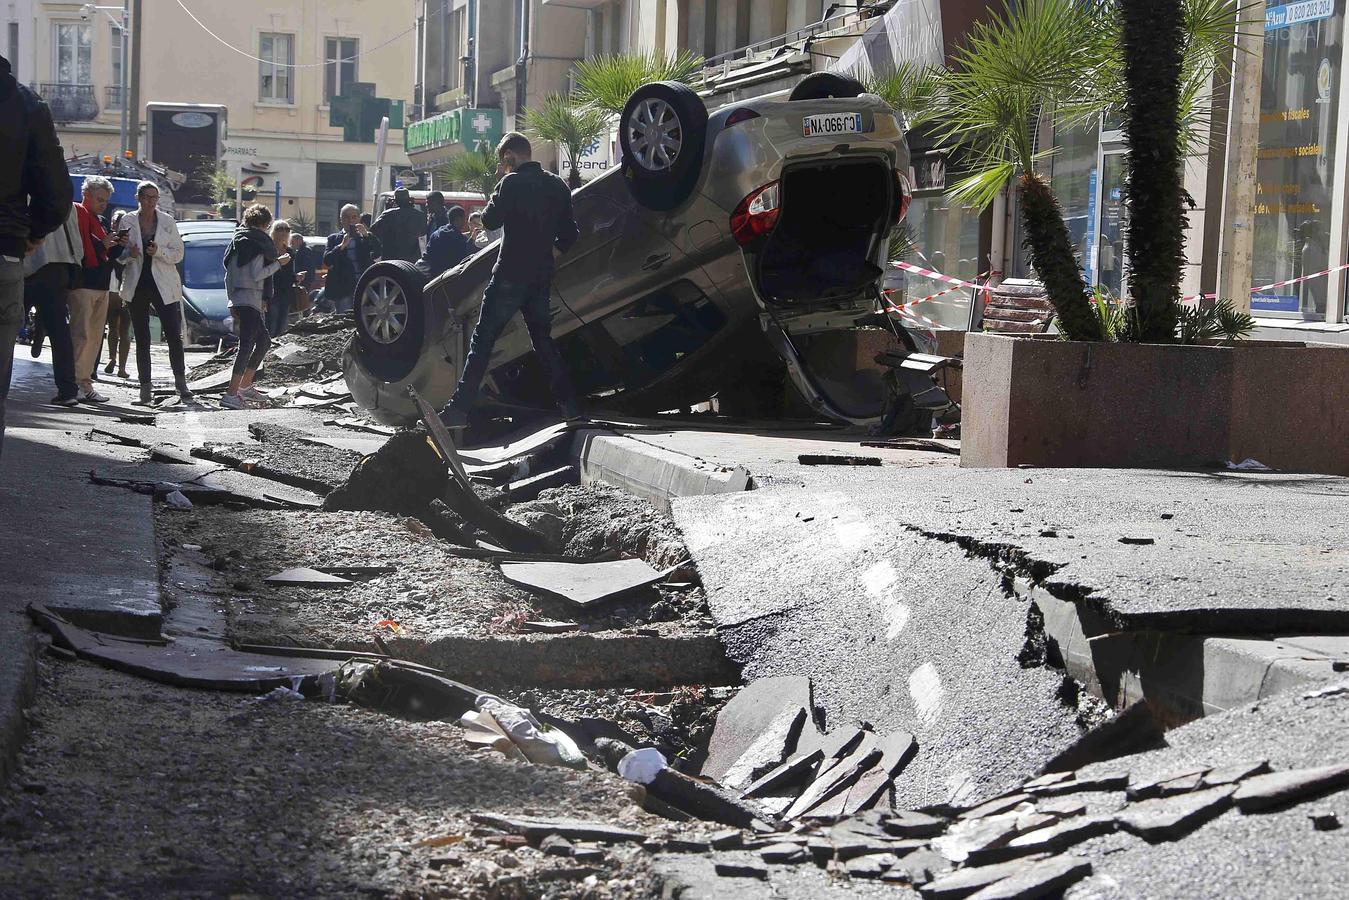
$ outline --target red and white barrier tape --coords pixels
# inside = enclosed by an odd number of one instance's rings
[[[1286,286],[1325,276],[1338,271],[1349,269],[1349,264],[1345,264],[1295,278],[1268,284],[1252,288],[1251,294],[1259,294],[1280,287]],[[1199,294],[1183,297],[1181,302],[1186,302],[1203,299],[1218,299],[1218,295],[1214,293]]]

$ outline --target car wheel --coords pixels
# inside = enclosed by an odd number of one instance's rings
[[[865,86],[857,79],[831,72],[817,72],[806,76],[794,87],[789,96],[790,101],[856,97],[866,92]]]
[[[691,197],[701,171],[707,126],[707,108],[694,91],[687,86],[676,82],[654,82],[642,86],[629,99],[620,118],[619,133],[625,179],[635,199],[644,207],[659,211],[669,211]]]
[[[393,380],[400,378],[420,354],[426,335],[426,318],[423,297],[424,277],[414,264],[403,261],[385,261],[374,264],[363,273],[357,285],[354,308],[357,342],[362,359],[373,374]]]

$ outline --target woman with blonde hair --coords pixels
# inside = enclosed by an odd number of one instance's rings
[[[272,285],[268,299],[265,317],[268,335],[273,338],[280,337],[286,330],[296,291],[296,275],[293,258],[287,255],[287,260],[270,279]],[[290,253],[291,227],[286,220],[277,219],[271,223],[270,232],[278,257]]]
[[[140,383],[140,404],[150,404],[153,399],[151,383],[151,337],[149,320],[151,311],[159,318],[163,335],[167,343],[176,388],[182,401],[187,402],[194,399],[186,384],[182,310],[182,285],[176,266],[184,257],[184,245],[172,216],[158,212],[159,188],[154,181],[143,181],[136,188],[138,207],[135,213],[122,217],[121,226],[127,229],[126,262],[119,292],[129,306],[136,343],[137,370]]]

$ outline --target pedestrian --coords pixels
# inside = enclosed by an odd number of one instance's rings
[[[11,381],[14,345],[26,315],[24,261],[49,234],[59,230],[70,214],[73,189],[48,106],[39,96],[14,78],[9,61],[0,56],[0,146],[5,149],[0,155],[0,449],[3,445],[6,401]]]
[[[78,214],[73,203],[62,226],[46,236],[24,260],[24,304],[34,309],[50,343],[53,375],[58,394],[50,401],[53,405],[72,407],[79,404],[79,387],[77,382],[72,338],[68,317],[68,299],[70,291],[79,281],[83,255]]]
[[[182,309],[182,286],[177,267],[184,257],[184,245],[173,217],[158,212],[159,188],[154,181],[141,181],[136,189],[137,211],[122,218],[121,223],[127,232],[126,262],[118,291],[125,301],[128,297],[136,347],[137,373],[140,385],[140,404],[153,403],[150,316],[152,312],[159,318],[162,334],[167,344],[177,392],[184,403],[194,399],[186,383]]]
[[[382,250],[381,255],[384,259],[414,262],[420,258],[422,250],[420,241],[426,234],[427,221],[423,214],[417,210],[407,189],[399,187],[394,193],[395,205],[381,213],[370,229],[380,241]]]
[[[430,191],[426,198],[426,227],[425,236],[428,241],[433,233],[447,224],[449,220],[443,193],[439,191]]]
[[[266,311],[266,324],[268,335],[273,338],[280,337],[288,327],[290,311],[294,305],[294,297],[296,289],[296,272],[294,268],[294,257],[289,250],[291,232],[289,223],[279,219],[271,222],[270,231],[278,259],[284,256],[286,261],[270,278]]]
[[[348,204],[340,212],[341,230],[328,236],[324,260],[328,270],[324,291],[325,300],[332,303],[337,313],[349,312],[352,308],[355,290],[360,277],[369,266],[380,257],[382,248],[378,238],[360,220],[360,212],[356,206]]]
[[[535,352],[540,358],[561,411],[569,419],[580,416],[573,386],[551,332],[550,292],[555,251],[565,253],[577,240],[578,230],[573,213],[571,192],[564,181],[532,160],[532,147],[524,135],[511,131],[497,144],[498,170],[503,176],[483,213],[483,227],[503,229],[501,249],[484,295],[461,378],[454,394],[440,415],[447,427],[465,428],[489,363],[494,344],[508,322],[517,312],[522,314]]]
[[[467,213],[461,206],[454,206],[447,211],[447,224],[435,231],[428,240],[423,262],[429,278],[435,278],[477,251],[477,247],[463,231],[467,224]]]
[[[479,248],[484,247],[502,237],[502,229],[488,229],[483,226],[483,211],[475,211],[469,215],[469,236]]]
[[[264,319],[264,312],[270,280],[291,258],[288,252],[277,254],[277,243],[268,231],[272,218],[270,210],[264,204],[254,204],[245,210],[242,227],[237,228],[224,258],[226,290],[239,337],[231,380],[220,405],[232,409],[245,409],[249,400],[265,403],[266,397],[252,387],[257,370],[271,345],[271,340]]]
[[[82,202],[75,205],[82,239],[83,262],[78,285],[69,292],[69,315],[76,380],[79,387],[81,402],[106,403],[109,398],[94,389],[98,356],[101,350],[107,318],[109,287],[113,272],[112,261],[121,255],[126,243],[126,235],[106,233],[100,220],[112,195],[112,182],[101,176],[94,175],[85,177],[82,187]]]
[[[296,274],[297,283],[295,311],[302,315],[307,313],[312,306],[310,296],[317,283],[317,268],[321,263],[316,254],[306,243],[304,235],[292,230],[289,247],[292,259],[291,265]]]
[[[115,368],[119,378],[130,379],[127,364],[131,346],[131,319],[129,303],[113,285],[120,285],[125,266],[121,257],[110,261],[114,278],[110,283],[107,317],[108,362],[104,369],[105,374],[113,374]],[[119,213],[112,223],[112,231],[124,237],[130,226],[122,223],[127,213]]]

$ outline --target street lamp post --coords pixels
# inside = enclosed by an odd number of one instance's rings
[[[120,160],[129,147],[129,119],[128,66],[130,33],[129,24],[130,17],[129,0],[124,0],[123,6],[100,6],[93,3],[85,3],[81,10],[82,19],[91,19],[95,12],[102,12],[119,31],[121,38],[120,44],[119,89],[121,109],[120,122],[120,143],[117,156]],[[120,12],[120,21],[112,16],[113,12]]]

